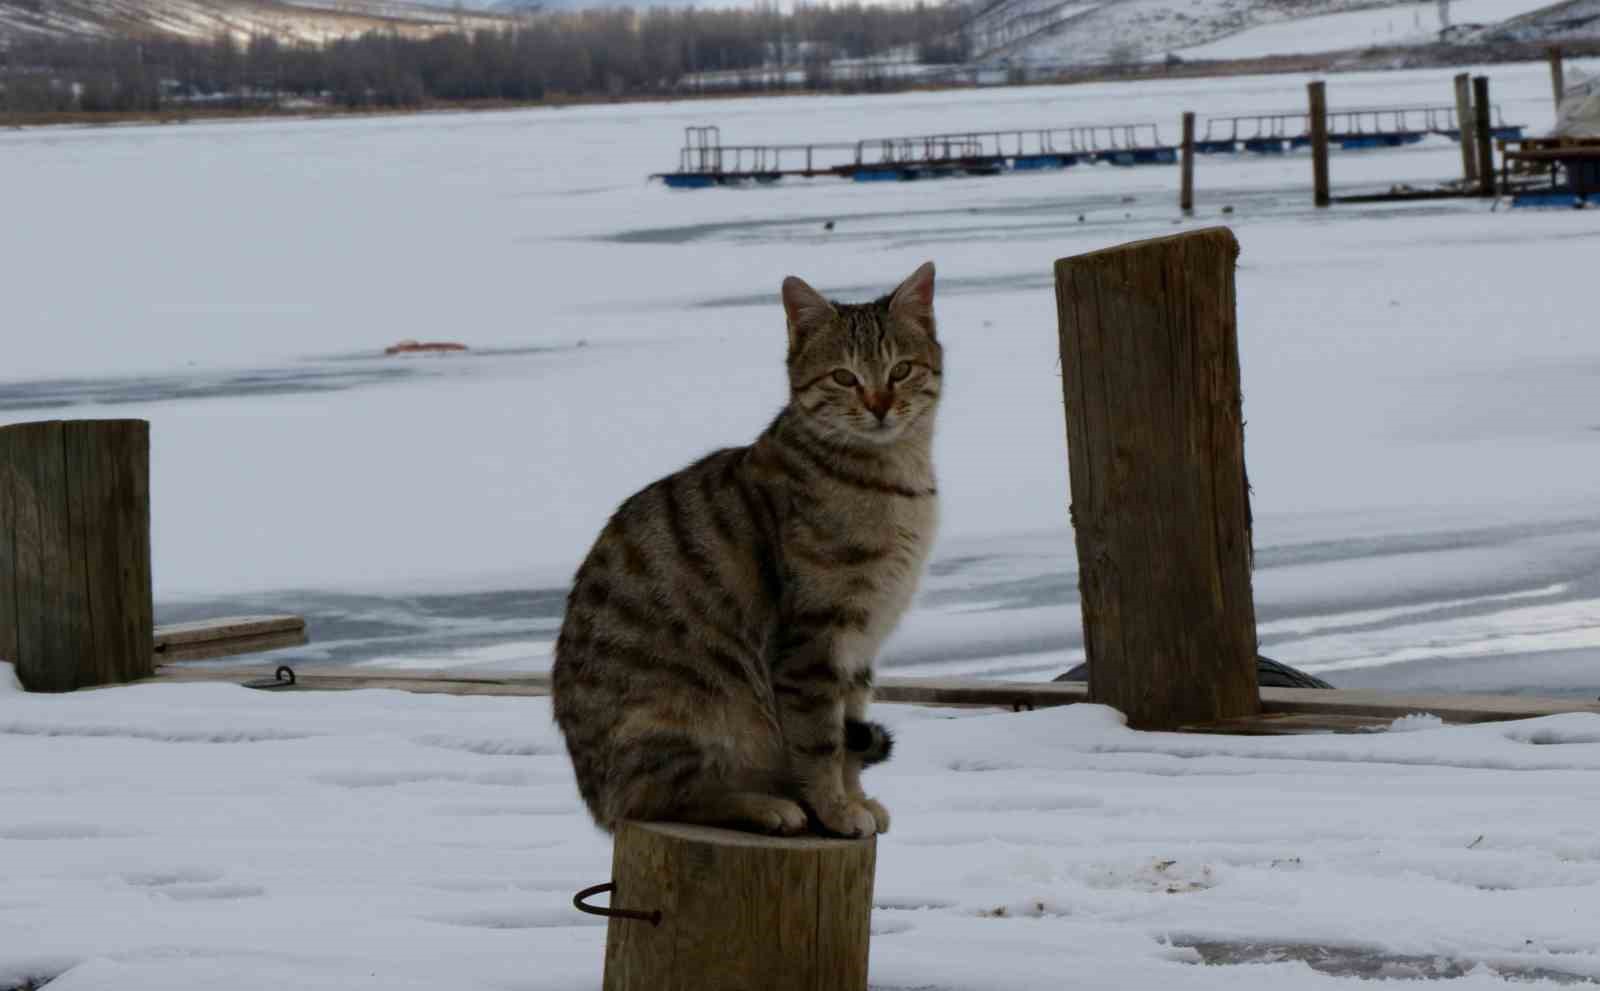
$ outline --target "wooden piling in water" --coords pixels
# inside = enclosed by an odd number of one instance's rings
[[[1251,569],[1251,527],[1245,474],[1234,277],[1238,246],[1231,230],[1218,227],[1057,260],[1055,268],[1073,519],[1080,572],[1080,595],[1091,699],[1120,709],[1134,727],[1156,729],[1255,715],[1260,709]]]
[[[1325,84],[1322,80],[1308,83],[1309,116],[1314,186],[1314,202],[1317,207],[1327,207],[1331,201],[1328,155],[1328,138]]]
[[[1194,183],[1195,129],[1195,112],[1184,112],[1182,116],[1181,171],[1180,209],[1186,214],[1192,214],[1194,205],[1193,187]]]
[[[1548,51],[1555,110],[1559,114],[1565,89],[1564,80],[1563,49],[1559,46],[1551,46]]]
[[[149,483],[149,427],[143,420],[37,422],[0,427],[0,658],[15,662],[22,685],[30,691],[63,691],[131,680],[153,674]]]
[[[1459,73],[1454,78],[1455,104],[1460,146],[1463,162],[1463,180],[1469,188],[1478,184],[1476,133],[1471,92],[1471,76],[1467,73]]]
[[[1485,76],[1478,76],[1473,79],[1474,126],[1477,147],[1480,196],[1493,198],[1496,194],[1496,180],[1493,157],[1493,131],[1489,90],[1489,79]]]

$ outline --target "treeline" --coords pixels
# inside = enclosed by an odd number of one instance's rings
[[[770,9],[722,10],[612,9],[532,14],[503,29],[416,37],[377,32],[320,45],[283,43],[266,36],[243,42],[227,35],[204,41],[165,38],[103,41],[42,40],[14,42],[0,67],[0,107],[17,112],[156,112],[201,102],[239,107],[306,99],[352,107],[409,107],[444,101],[532,101],[561,96],[619,96],[672,92],[700,73],[749,73],[749,86],[829,85],[828,65],[835,59],[897,58],[939,62],[959,61],[967,56],[960,29],[963,11],[956,2],[873,7],[856,3],[799,7],[786,14]],[[864,74],[857,70],[849,78],[859,87]],[[804,69],[787,75],[773,69]]]

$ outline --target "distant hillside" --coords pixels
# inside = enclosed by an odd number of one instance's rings
[[[1544,9],[1509,20],[1498,26],[1492,33],[1496,38],[1521,41],[1558,41],[1600,38],[1600,0],[1570,0]]]
[[[1393,0],[993,0],[980,8],[969,24],[975,58],[981,61],[1074,66],[1151,61],[1172,54],[1182,57],[1239,59],[1378,46],[1427,44],[1438,41],[1444,25],[1437,0],[1396,4]],[[1600,0],[1576,0],[1550,5],[1548,0],[1451,0],[1448,18],[1452,40],[1467,41],[1501,36],[1505,40],[1536,41],[1600,35]]]
[[[273,36],[282,41],[322,41],[357,35],[373,30],[393,30],[413,36],[466,28],[499,26],[508,22],[500,15],[388,0],[137,0],[0,0],[0,42],[26,37],[89,38],[163,35],[207,39],[226,33],[244,40],[254,35]]]

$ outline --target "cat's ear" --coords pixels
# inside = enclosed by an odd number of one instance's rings
[[[891,313],[909,320],[932,335],[935,327],[933,311],[935,268],[930,260],[922,265],[898,286],[890,296],[888,306]]]
[[[795,276],[789,276],[782,283],[781,297],[786,314],[791,352],[799,348],[807,334],[826,323],[835,313],[831,304],[804,281]]]

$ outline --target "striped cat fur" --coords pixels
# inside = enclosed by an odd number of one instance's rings
[[[868,304],[832,303],[796,277],[784,280],[781,295],[788,326],[789,402],[752,445],[715,452],[629,497],[608,521],[576,575],[556,647],[553,674],[554,713],[570,752],[580,792],[598,825],[609,830],[625,819],[685,821],[789,834],[808,830],[851,838],[888,830],[889,812],[861,790],[861,768],[887,757],[892,740],[880,725],[867,721],[876,653],[913,598],[936,530],[938,506],[931,447],[944,365],[933,314],[934,267],[927,262],[890,294]]]

